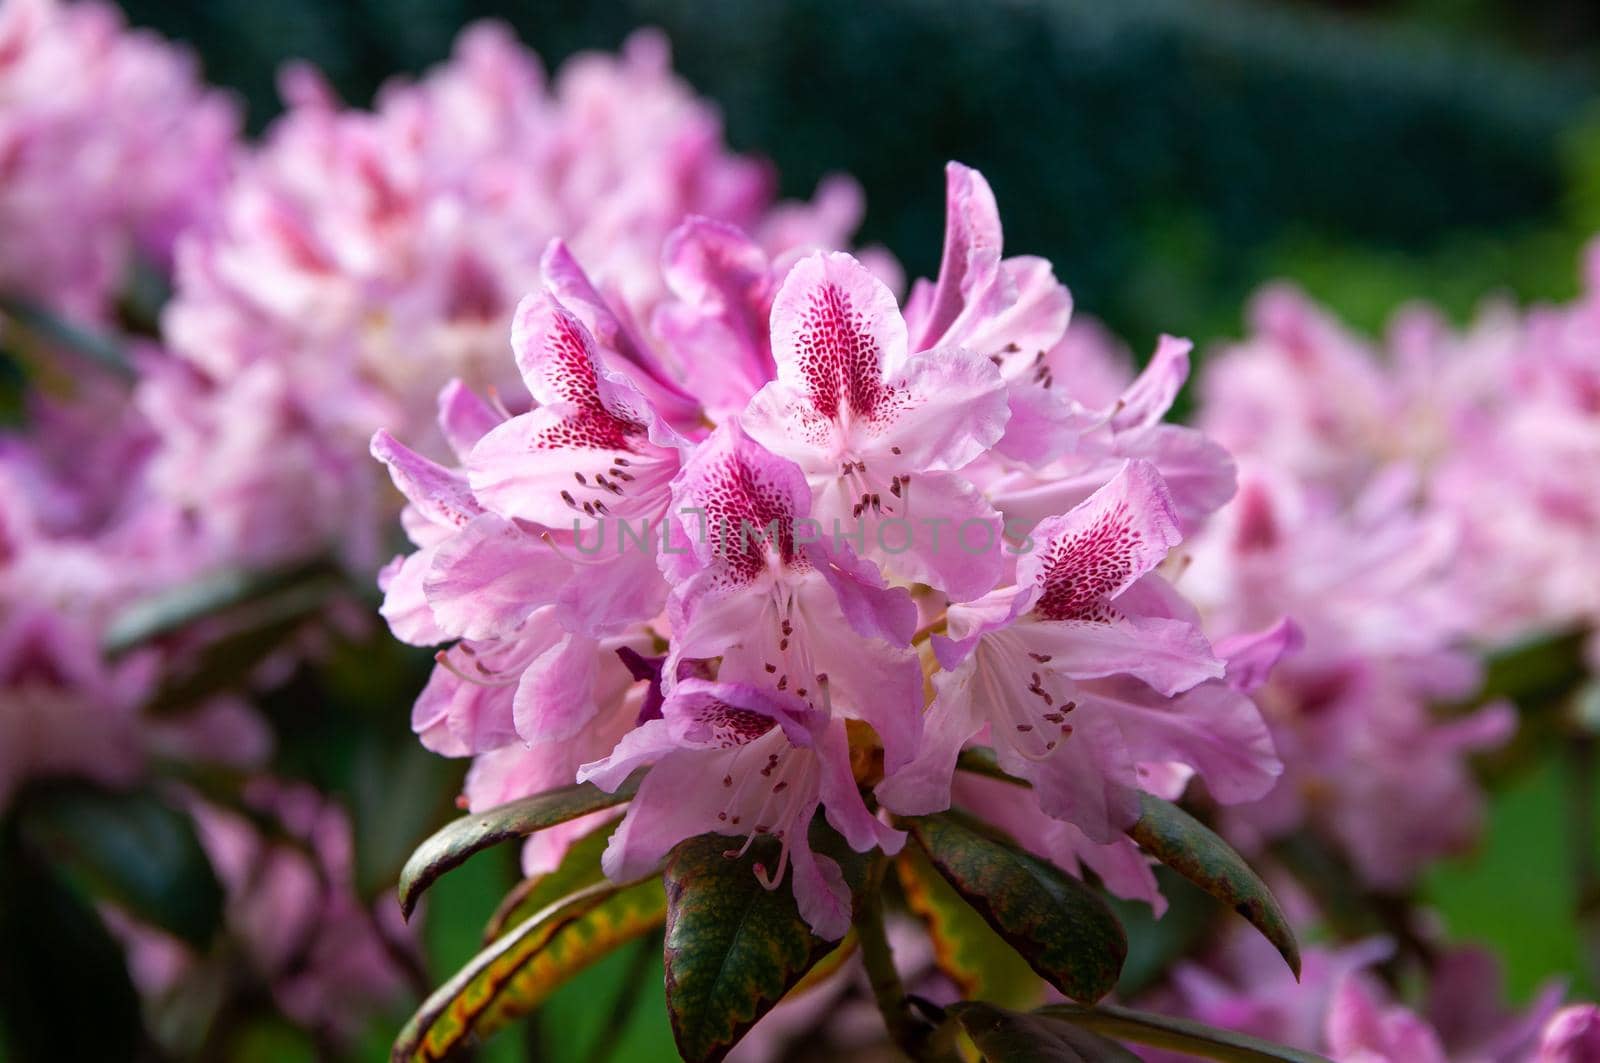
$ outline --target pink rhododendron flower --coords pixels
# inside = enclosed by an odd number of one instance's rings
[[[1138,816],[1139,775],[1144,766],[1178,762],[1203,773],[1213,794],[1230,803],[1262,795],[1278,770],[1265,729],[1250,701],[1220,682],[1226,669],[1200,631],[1195,618],[1153,571],[1179,539],[1175,515],[1158,475],[1147,463],[1128,463],[1123,472],[1069,514],[1043,522],[1032,532],[1035,548],[1017,561],[1017,584],[969,606],[952,605],[948,637],[933,642],[944,670],[937,674],[922,758],[909,771],[891,775],[878,792],[889,807],[906,812],[936,811],[949,803],[947,788],[960,746],[986,728],[1003,769],[1033,783],[1043,811],[1079,826],[1095,843],[1113,844]]]
[[[814,515],[825,527],[859,525],[869,542],[865,553],[890,573],[911,582],[927,583],[962,601],[990,590],[999,573],[1000,555],[997,550],[963,551],[961,541],[975,524],[991,543],[999,538],[999,515],[965,479],[953,474],[1000,439],[1008,414],[1004,384],[995,367],[979,353],[959,348],[938,348],[912,355],[894,296],[861,265],[843,254],[802,259],[789,274],[774,300],[772,338],[778,377],[755,395],[743,419],[746,430],[768,449],[799,464],[817,498]]]
[[[819,936],[831,940],[844,936],[851,922],[851,898],[836,862],[813,852],[808,838],[813,815],[820,806],[828,821],[856,851],[899,851],[905,836],[884,826],[867,810],[852,774],[843,723],[790,693],[751,686],[690,679],[680,682],[662,705],[662,716],[631,731],[607,758],[583,768],[579,777],[612,789],[640,764],[652,764],[638,795],[611,840],[602,863],[610,877],[624,882],[651,874],[680,840],[710,832],[747,835],[746,847],[757,837],[771,835],[782,844],[777,866],[756,868],[769,888],[782,881],[791,863],[799,912]]]
[[[202,88],[193,58],[149,33],[128,30],[119,11],[110,4],[56,0],[8,0],[0,14],[0,240],[0,292],[41,302],[57,312],[95,323],[107,321],[136,261],[166,270],[177,235],[209,218],[230,169],[239,119],[232,101]]]

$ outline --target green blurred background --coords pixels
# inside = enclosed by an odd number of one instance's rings
[[[1262,280],[1289,275],[1363,328],[1377,328],[1400,301],[1429,297],[1461,319],[1485,293],[1504,291],[1526,300],[1571,293],[1577,252],[1600,223],[1600,124],[1594,114],[1600,7],[1591,0],[1405,0],[1329,3],[1228,0],[874,0],[619,0],[121,0],[131,19],[194,46],[210,80],[238,90],[258,131],[277,113],[274,71],[291,56],[315,62],[349,102],[365,104],[385,78],[438,63],[459,27],[480,16],[507,19],[551,67],[579,48],[615,48],[632,27],[655,24],[670,34],[681,74],[722,107],[732,145],[773,158],[788,195],[807,196],[822,173],[846,170],[866,186],[868,212],[862,239],[891,247],[913,277],[934,271],[942,232],[942,162],[954,157],[982,169],[995,188],[1007,226],[1007,251],[1048,255],[1083,308],[1146,351],[1159,331],[1189,334],[1202,344],[1239,333],[1243,301]],[[461,768],[425,757],[402,729],[422,662],[398,657],[384,669],[366,655],[309,690],[290,691],[279,710],[292,770],[344,795],[367,828],[368,868],[389,867],[442,813]],[[1489,942],[1506,957],[1512,995],[1523,1001],[1550,972],[1564,972],[1582,995],[1595,996],[1573,933],[1563,771],[1549,764],[1506,774],[1481,852],[1430,874],[1427,887],[1455,935]],[[638,964],[627,949],[563,990],[533,1032],[550,1058],[589,1059],[598,1039],[617,1059],[646,1060],[671,1051],[660,1004],[659,960]],[[475,951],[484,919],[513,876],[509,853],[473,862],[437,887],[427,932],[438,978]],[[289,1031],[262,1028],[250,1057],[278,1060],[310,1053]],[[612,1009],[630,971],[652,988],[628,1017]],[[518,1058],[522,1047],[508,1034],[485,1058]],[[381,1028],[366,1047],[380,1059],[393,1028]]]

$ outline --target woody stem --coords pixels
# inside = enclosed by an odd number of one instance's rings
[[[892,952],[886,936],[882,897],[882,883],[888,860],[880,852],[875,859],[854,923],[864,964],[874,998],[892,1042],[910,1059],[929,1060],[927,1031],[916,1021],[908,1009],[906,993],[895,965]]]

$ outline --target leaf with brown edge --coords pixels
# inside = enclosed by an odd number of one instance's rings
[[[1298,979],[1302,968],[1297,940],[1280,905],[1262,879],[1230,845],[1175,804],[1148,794],[1141,794],[1141,817],[1127,833],[1147,852],[1237,912],[1255,926],[1281,954]]]
[[[1169,1050],[1200,1058],[1232,1063],[1330,1063],[1324,1057],[1243,1034],[1188,1020],[1111,1005],[1086,1006],[1063,1004],[1040,1008],[1032,1014],[1040,1019],[1068,1023],[1104,1036]]]
[[[1044,984],[1024,959],[992,929],[937,871],[919,846],[908,846],[895,860],[895,869],[908,905],[923,923],[934,946],[936,966],[959,988],[964,998],[988,1000],[1012,1007],[1027,1007],[1042,1002]]]
[[[606,882],[591,885],[537,912],[496,940],[430,996],[403,1029],[391,1052],[394,1062],[425,1063],[446,1059],[469,1043],[480,1041],[539,1006],[558,986],[616,948],[660,926],[666,915],[666,898],[660,881],[654,877],[622,888]]]
[[[455,820],[424,841],[406,862],[399,879],[398,896],[403,916],[409,918],[422,894],[433,882],[481,850],[595,812],[624,803],[632,798],[642,777],[642,771],[621,784],[613,794],[586,783],[573,784],[531,796]]]
[[[792,868],[774,890],[764,889],[754,872],[757,863],[775,867],[780,844],[772,837],[757,837],[741,857],[728,857],[743,843],[738,839],[712,833],[681,842],[669,857],[665,877],[668,901],[665,968],[668,1013],[679,1053],[691,1063],[721,1060],[739,1039],[836,946],[815,936],[800,915],[792,893]],[[866,877],[869,858],[852,853],[832,830],[818,820],[810,831],[813,849],[838,861],[854,898]]]
[[[1128,1049],[1092,1031],[1035,1015],[1016,1012],[981,1002],[962,1002],[948,1009],[989,1063],[1140,1063],[1139,1057]]]
[[[1123,929],[1103,900],[1089,887],[1050,864],[1005,842],[960,814],[944,813],[902,820],[937,870],[1007,943],[1017,950],[1035,971],[1070,998],[1089,1001],[1100,999],[1115,986],[1128,950]]]

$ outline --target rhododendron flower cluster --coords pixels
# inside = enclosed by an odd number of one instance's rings
[[[502,350],[515,303],[539,284],[543,260],[555,236],[581,258],[616,315],[608,324],[622,347],[665,298],[673,278],[656,267],[668,234],[689,214],[726,221],[755,233],[764,252],[840,244],[860,218],[860,191],[845,177],[824,182],[813,204],[774,204],[775,177],[762,162],[726,151],[717,113],[672,75],[664,38],[642,31],[617,56],[579,55],[548,82],[540,64],[502,25],[485,23],[464,30],[451,60],[417,82],[388,84],[371,112],[341,107],[317,74],[304,66],[286,70],[282,85],[288,108],[222,198],[217,226],[184,240],[164,333],[182,365],[148,382],[140,399],[164,435],[153,474],[157,489],[195,514],[206,548],[222,562],[269,563],[335,547],[359,565],[376,559],[389,511],[361,454],[367,437],[382,425],[439,458],[443,442],[431,434],[433,396],[454,377],[516,409],[529,401]],[[682,327],[739,327],[707,313]],[[708,305],[720,298],[715,290],[688,295]]]
[[[509,418],[456,382],[441,395],[439,429],[456,450],[456,465],[436,464],[380,431],[372,446],[411,503],[405,523],[419,549],[386,569],[386,616],[403,639],[448,643],[412,720],[427,745],[447,754],[476,756],[466,799],[476,809],[578,778],[611,790],[643,768],[643,784],[606,850],[605,871],[622,882],[650,873],[680,840],[705,833],[780,840],[778,864],[756,871],[773,888],[791,865],[799,909],[818,935],[836,939],[849,927],[849,897],[835,861],[812,851],[808,830],[817,809],[856,851],[897,851],[905,839],[866,803],[907,815],[949,808],[958,753],[975,738],[994,749],[1004,770],[1029,782],[1040,823],[1060,822],[1062,845],[1089,866],[1127,866],[1130,891],[1152,894],[1126,830],[1138,816],[1141,790],[1176,795],[1196,773],[1222,802],[1262,797],[1279,769],[1269,735],[1236,670],[1282,651],[1285,629],[1274,623],[1227,654],[1205,639],[1197,615],[1158,571],[1191,523],[1230,492],[1232,464],[1209,442],[1157,423],[1187,372],[1187,344],[1165,339],[1151,367],[1108,407],[1080,403],[1053,367],[1067,328],[1071,298],[1041,260],[1002,258],[998,213],[982,176],[952,163],[945,254],[937,280],[919,285],[904,312],[882,280],[849,254],[814,252],[783,268],[734,228],[694,219],[669,236],[664,267],[677,294],[651,331],[632,331],[561,244],[545,254],[545,287],[520,305],[511,345],[533,408]],[[729,384],[706,406],[673,366],[690,364],[686,335],[698,371]],[[529,872],[554,866],[563,839],[544,831],[524,856]],[[881,769],[858,767],[867,746],[881,747]]]
[[[230,99],[202,87],[193,58],[148,34],[124,31],[121,14],[110,4],[53,0],[8,0],[0,14],[0,234],[0,291],[13,298],[26,297],[90,323],[108,320],[133,268],[141,262],[165,271],[178,235],[206,221],[233,162],[239,117]]]

